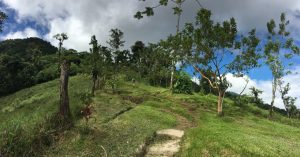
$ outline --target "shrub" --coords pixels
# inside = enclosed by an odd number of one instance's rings
[[[176,83],[174,84],[174,88],[173,92],[175,93],[192,94],[192,89],[193,91],[192,84],[193,86],[192,82],[191,77],[186,73],[182,71],[180,71],[176,79]]]

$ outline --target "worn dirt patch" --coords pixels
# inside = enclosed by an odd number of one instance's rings
[[[157,142],[149,146],[145,155],[147,157],[171,157],[173,156],[179,151],[180,147],[180,142],[184,134],[184,131],[175,129],[167,129],[163,130],[160,130],[156,132],[156,139],[158,139],[160,138],[165,140],[157,140],[160,142]],[[170,137],[168,138],[165,137]]]
[[[189,128],[195,127],[195,123],[192,121],[191,121],[184,117],[169,110],[164,109],[160,110],[162,111],[175,116],[178,122],[178,123],[175,128],[176,129],[181,130],[185,130]]]
[[[155,133],[159,136],[161,135],[162,137],[163,135],[168,136],[174,138],[182,138],[184,134],[184,131],[175,129],[167,129],[163,130],[160,130]]]
[[[150,147],[146,156],[147,157],[171,157],[173,156],[179,151],[180,147],[180,139],[175,139],[177,140],[170,140],[163,142],[165,143],[156,144]]]
[[[141,97],[131,96],[123,96],[122,98],[123,100],[127,100],[131,102],[136,104],[140,104],[143,103],[145,98]]]

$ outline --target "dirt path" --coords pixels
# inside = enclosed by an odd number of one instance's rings
[[[196,127],[195,118],[195,110],[199,107],[196,105],[190,105],[186,103],[179,100],[175,101],[167,97],[163,97],[164,99],[168,99],[170,101],[174,103],[180,104],[182,108],[186,110],[192,117],[192,119],[190,120],[183,116],[178,114],[173,111],[169,109],[162,109],[161,111],[171,115],[175,116],[178,122],[178,124],[173,128],[162,130],[160,130],[156,131],[154,135],[150,138],[149,138],[145,144],[141,145],[141,149],[137,149],[139,150],[143,150],[136,156],[143,157],[172,157],[177,153],[179,152],[180,148],[180,144],[185,132],[185,130],[191,128]],[[156,96],[159,94],[155,95]]]
[[[162,110],[162,111],[175,116],[178,122],[177,126],[174,128],[170,129],[160,130],[156,132],[152,142],[147,146],[146,150],[145,157],[173,157],[180,149],[180,143],[185,132],[183,131],[189,128],[195,127],[194,123],[190,121],[186,118],[169,110]],[[182,105],[184,108],[188,110],[188,112],[192,114],[191,112],[192,112],[186,105]]]
[[[168,129],[164,130],[161,130],[156,132],[156,139],[155,137],[156,142],[148,148],[147,152],[145,156],[148,157],[171,157],[173,156],[179,151],[180,147],[180,142],[184,134],[184,131],[175,129]]]

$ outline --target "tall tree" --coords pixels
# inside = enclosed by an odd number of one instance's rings
[[[284,82],[281,78],[280,80],[278,80],[279,91],[281,95],[282,100],[287,113],[287,115],[290,119],[291,114],[291,110],[294,105],[295,107],[296,98],[294,97],[288,96],[288,94],[291,88],[289,83],[288,82],[285,86],[284,83]]]
[[[225,94],[230,85],[226,78],[226,76],[229,72],[240,75],[248,72],[249,69],[259,66],[258,65],[257,61],[259,57],[256,52],[257,46],[259,43],[259,39],[255,35],[255,30],[250,31],[247,37],[241,37],[241,41],[237,41],[237,26],[234,18],[231,19],[222,23],[214,23],[211,19],[211,11],[202,8],[197,14],[195,26],[191,24],[186,24],[186,28],[180,35],[180,39],[182,44],[181,48],[183,53],[183,57],[188,64],[194,67],[194,68],[201,76],[207,80],[212,88],[218,91],[218,105],[217,109],[218,115],[222,115],[223,111],[222,107]],[[209,78],[203,71],[208,71],[213,79]],[[229,59],[230,57],[234,59]]]
[[[142,60],[145,50],[145,44],[141,41],[136,41],[134,45],[132,46],[131,47],[132,56],[131,61],[133,65],[133,68],[137,70],[136,71],[140,74],[141,77],[142,75]]]
[[[186,0],[160,0],[158,5],[154,6],[150,7],[150,6],[145,7],[145,10],[143,11],[138,11],[134,16],[135,18],[140,19],[144,17],[144,15],[149,16],[153,16],[154,14],[154,9],[164,6],[166,7],[171,2],[172,4],[176,6],[172,8],[174,12],[173,13],[176,17],[177,15],[176,30],[176,36],[177,36],[180,30],[180,23],[182,12],[182,7]],[[170,88],[171,92],[173,92],[174,78],[174,74],[176,69],[175,65],[179,59],[179,51],[178,46],[176,46],[170,51],[170,55],[172,59],[172,63],[170,81]],[[199,8],[203,8],[203,7],[199,1],[200,0],[193,0],[201,7]]]
[[[254,97],[255,100],[253,100],[257,103],[259,103],[259,95],[262,94],[263,91],[262,91],[258,89],[253,86],[250,88],[250,90],[251,92]]]
[[[289,37],[291,33],[286,30],[286,29],[289,23],[289,21],[287,21],[284,13],[282,13],[280,17],[279,29],[278,29],[277,33],[275,29],[276,28],[276,24],[274,20],[270,20],[267,24],[268,34],[268,40],[266,44],[265,43],[264,56],[265,62],[269,67],[272,73],[273,78],[272,81],[272,99],[270,105],[269,114],[269,118],[272,118],[273,112],[274,100],[275,102],[277,88],[278,86],[278,82],[284,75],[289,74],[285,72],[285,67],[283,63],[283,59],[282,55],[287,60],[292,58],[294,54],[299,54],[299,49],[294,43],[293,39]]]
[[[1,33],[3,31],[3,27],[4,21],[8,18],[6,14],[4,12],[0,11],[0,31]]]
[[[240,105],[241,103],[241,97],[244,92],[246,89],[248,85],[250,80],[249,79],[248,77],[239,76],[233,75],[236,77],[241,77],[245,82],[245,84],[242,90],[238,95],[238,99],[237,100]]]
[[[99,65],[100,59],[99,49],[100,51],[99,47],[98,42],[95,35],[94,34],[91,38],[90,46],[91,44],[92,46],[91,50],[90,48],[91,53],[91,57],[92,71],[92,78],[93,82],[91,94],[94,96],[94,94],[96,86],[96,82],[98,78],[99,72],[99,67],[100,69]]]
[[[60,68],[60,63],[61,59],[60,56],[61,58],[62,48],[63,42],[68,39],[68,37],[66,33],[60,33],[62,34],[58,34],[54,35],[54,38],[59,41],[58,57],[58,72]]]
[[[68,38],[67,34],[63,33],[53,36],[59,41],[58,58],[59,58],[60,74],[60,96],[59,111],[60,115],[62,115],[65,119],[69,118],[70,114],[70,113],[68,90],[69,73],[70,65],[70,61],[69,61],[65,58],[63,58],[62,60],[61,55],[64,49],[62,47],[64,41],[68,39]]]
[[[115,29],[111,29],[110,32],[110,37],[109,41],[106,42],[110,45],[110,46],[114,54],[114,60],[116,64],[118,64],[120,56],[122,55],[122,51],[120,51],[120,48],[124,46],[125,41],[123,41],[124,33],[120,30],[116,28]]]

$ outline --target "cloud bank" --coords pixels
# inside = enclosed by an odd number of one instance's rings
[[[250,88],[253,87],[263,91],[263,92],[259,97],[266,103],[270,104],[272,96],[272,80],[260,80],[252,79],[248,76],[247,75],[241,78],[242,77],[236,77],[232,74],[230,73],[226,75],[227,80],[233,85],[227,90],[233,92],[234,92],[238,94],[242,92],[246,84],[246,79],[250,80],[249,81],[246,88],[243,93],[244,94],[251,95],[251,91]],[[290,75],[285,76],[283,79],[285,83],[290,83],[291,90],[290,90],[288,95],[297,98],[295,105],[299,108],[300,108],[300,86],[299,82],[300,74],[300,66],[298,66],[290,71],[293,73]],[[274,105],[279,108],[280,108],[284,109],[284,105],[280,97],[280,93],[277,91]],[[195,76],[193,78],[192,76],[192,81],[198,84],[199,86],[199,78]]]
[[[40,37],[38,32],[35,30],[29,27],[27,28],[22,31],[13,32],[9,33],[2,37],[2,39],[21,39],[29,37]]]
[[[251,94],[250,90],[249,88],[253,86],[263,91],[263,92],[260,97],[266,103],[270,104],[272,96],[272,81],[270,80],[264,80],[266,81],[252,79],[247,76],[246,76],[249,80],[249,82],[244,94]],[[289,92],[289,96],[296,97],[297,97],[296,105],[299,109],[300,107],[300,86],[299,82],[300,74],[300,66],[299,66],[292,70],[293,74],[285,76],[283,79],[286,83],[290,83],[291,89]],[[232,83],[232,87],[228,90],[233,92],[240,93],[243,89],[246,83],[246,81],[242,78],[237,78],[232,75],[233,74],[229,74],[225,77]],[[279,92],[277,92],[276,95],[275,104],[273,104],[277,107],[284,109],[284,106],[282,100],[281,100]]]
[[[146,18],[139,20],[132,18],[136,11],[143,9],[145,5],[153,5],[159,1],[149,0],[145,2],[134,0],[83,0],[69,0],[57,1],[35,0],[2,0],[6,7],[15,10],[17,14],[15,18],[19,23],[23,23],[29,20],[35,21],[42,26],[50,30],[42,37],[57,45],[57,42],[51,37],[55,34],[63,32],[69,34],[69,40],[65,42],[65,47],[77,49],[78,51],[88,50],[90,37],[95,34],[99,40],[103,45],[107,39],[111,28],[119,28],[125,32],[126,48],[128,48],[137,40],[141,40],[146,42],[155,42],[165,37],[170,34],[175,32],[176,17],[173,14],[172,5],[165,8],[159,8],[155,13],[155,17]],[[271,2],[268,0],[251,0],[246,1],[228,0],[224,1],[216,0],[200,0],[203,6],[212,10],[214,19],[218,21],[232,17],[237,19],[240,30],[246,32],[253,28],[263,31],[266,31],[266,22],[272,18],[278,19],[281,12],[286,12],[292,21],[291,26],[296,34],[300,34],[296,29],[300,24],[300,0],[294,0],[285,1],[279,0],[274,0]],[[183,7],[183,11],[182,22],[192,22],[199,7],[194,0],[188,0]],[[21,33],[23,37],[30,37],[32,34]],[[16,32],[10,32],[6,34],[13,34]]]

